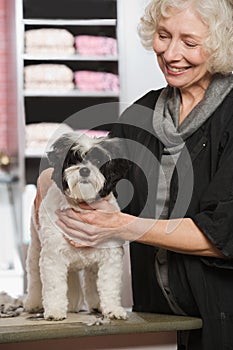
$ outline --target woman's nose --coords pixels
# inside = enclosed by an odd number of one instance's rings
[[[164,59],[168,62],[174,61],[174,60],[176,61],[182,58],[182,53],[181,49],[180,44],[179,42],[175,40],[171,40],[168,45],[164,52],[164,56],[163,54]]]

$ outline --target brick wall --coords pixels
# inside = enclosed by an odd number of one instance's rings
[[[16,43],[16,38],[15,7],[16,3],[15,0],[0,0],[0,150],[17,159],[18,149],[18,120],[17,91]]]
[[[5,0],[0,0],[0,150],[7,151],[7,92],[6,94],[7,88],[7,63],[6,40],[6,17],[5,4]]]
[[[7,102],[7,150],[10,155],[17,156],[18,152],[18,131],[19,129],[18,120],[20,117],[23,121],[23,116],[18,114],[23,112],[19,110],[17,94],[17,66],[16,49],[17,41],[19,34],[16,29],[16,21],[15,17],[16,7],[18,0],[5,0],[6,10],[6,40],[7,44],[6,51],[6,62],[7,82],[6,86]]]

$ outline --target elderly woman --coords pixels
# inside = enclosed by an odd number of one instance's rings
[[[130,165],[128,178],[134,189],[130,202],[122,212],[116,212],[104,199],[93,204],[86,214],[70,210],[58,213],[57,225],[72,238],[78,239],[82,244],[94,246],[114,235],[131,242],[131,258],[134,305],[132,310],[139,311],[168,313],[199,316],[203,319],[203,330],[193,331],[186,341],[188,349],[208,350],[233,349],[233,260],[233,94],[233,7],[232,0],[152,0],[147,7],[141,21],[139,32],[145,46],[153,48],[160,67],[167,81],[167,86],[157,91],[151,91],[126,110],[113,128],[112,135],[123,138]],[[43,174],[40,181],[43,187],[44,178],[49,175]]]

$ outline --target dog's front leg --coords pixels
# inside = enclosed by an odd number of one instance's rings
[[[46,242],[46,245],[42,249],[40,261],[40,267],[42,286],[42,299],[44,310],[44,318],[48,320],[61,320],[66,318],[67,316],[68,301],[67,296],[67,279],[68,265],[64,257],[59,254],[56,250],[56,246],[52,246]]]
[[[106,249],[106,253],[99,265],[99,268],[97,282],[97,287],[100,299],[100,308],[103,315],[109,318],[123,319],[127,319],[127,314],[125,310],[121,305],[121,289],[122,285],[123,257],[123,248],[121,247],[111,249]]]
[[[40,256],[41,246],[36,227],[33,218],[31,220],[31,241],[28,250],[26,263],[27,275],[27,292],[26,296],[24,300],[24,307],[25,311],[33,313],[40,312],[42,308],[42,288],[40,276],[39,265],[39,260]]]

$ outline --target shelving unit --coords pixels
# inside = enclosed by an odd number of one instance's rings
[[[104,36],[118,38],[117,17],[117,8],[118,4],[117,0],[61,0],[58,5],[55,0],[51,0],[49,6],[47,1],[31,0],[21,0],[22,4],[22,26],[23,38],[26,30],[45,28],[51,28],[66,29],[75,36],[80,35],[89,35]],[[121,92],[111,91],[82,91],[76,87],[68,91],[54,90],[34,90],[22,88],[22,98],[24,106],[25,124],[45,122],[61,123],[66,122],[69,126],[69,117],[78,112],[86,108],[100,104],[113,102],[115,110],[109,116],[108,124],[102,125],[102,119],[99,120],[99,128],[108,130],[119,114],[119,108],[116,103],[121,101]],[[25,45],[23,41],[22,45],[21,62],[22,71],[27,65],[50,64],[64,64],[74,72],[78,70],[85,70],[107,72],[119,75],[119,54],[115,55],[81,55],[76,52],[73,54],[52,54],[54,53],[33,54],[25,52]],[[39,173],[40,158],[43,155],[38,152],[29,151],[25,152],[25,173],[26,183],[35,183]],[[71,127],[77,129],[87,129],[89,124],[87,120],[77,118],[76,126],[73,121]]]

